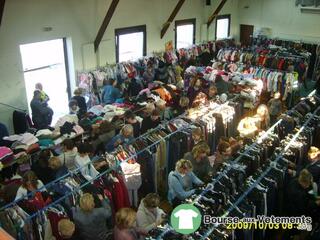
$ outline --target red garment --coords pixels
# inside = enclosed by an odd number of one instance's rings
[[[69,218],[66,214],[62,213],[60,213],[54,212],[49,210],[47,213],[47,216],[50,222],[52,231],[52,235],[57,239],[55,240],[63,240],[65,239],[61,237],[58,230],[58,224],[60,220],[65,219],[69,219]]]
[[[282,57],[279,61],[278,65],[278,69],[281,70],[283,69],[283,64],[284,66],[285,61]]]
[[[259,66],[263,65],[263,63],[266,57],[262,55],[260,57],[259,55],[258,64]]]
[[[30,145],[27,150],[26,152],[29,154],[31,154],[36,152],[41,149],[40,148],[40,147],[38,143],[36,143],[31,145]]]
[[[127,188],[123,180],[122,176],[115,174],[115,176],[118,180],[120,182],[115,182],[113,186],[113,199],[115,199],[114,204],[115,212],[116,212],[121,208],[130,207],[130,203],[129,199],[128,192]]]
[[[15,179],[6,180],[4,183],[4,185],[8,185],[13,184],[20,185],[21,186],[23,182],[22,183],[22,178],[13,178]]]
[[[33,198],[26,200],[20,202],[22,203],[18,204],[28,213],[34,213],[42,209],[53,201],[50,199],[52,198],[48,197],[46,199],[45,201],[42,192],[36,192]]]

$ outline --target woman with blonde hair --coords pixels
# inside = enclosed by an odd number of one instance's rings
[[[61,219],[58,223],[58,229],[59,235],[60,235],[62,239],[67,239],[71,240],[73,239],[75,240],[77,238],[74,236],[75,230],[75,224],[69,219]]]
[[[102,203],[102,208],[95,208],[94,198],[90,193],[86,193],[81,196],[79,205],[81,206],[72,209],[73,213],[73,218],[76,226],[79,232],[79,236],[81,239],[92,240],[105,240],[107,237],[107,233],[108,233],[106,224],[108,219],[111,215],[111,209],[107,199],[104,199],[102,195],[98,195],[98,196]]]
[[[67,218],[62,218],[64,219],[59,220],[57,226],[54,226],[57,231],[58,232],[56,232],[52,230],[52,226],[50,221],[48,221],[45,227],[45,233],[44,240],[75,240],[79,239],[75,234],[75,225],[71,220]],[[56,224],[56,222],[52,220],[52,224]]]
[[[255,118],[257,118],[259,123],[258,124],[258,128],[262,130],[265,130],[270,127],[270,119],[269,110],[266,104],[260,104],[257,109],[256,113]]]
[[[106,150],[110,152],[114,150],[117,147],[122,144],[127,144],[131,142],[134,139],[133,134],[133,127],[131,124],[127,124],[123,126],[118,135],[114,136],[106,146]]]
[[[51,168],[54,172],[54,178],[57,179],[68,174],[68,170],[66,166],[62,165],[61,161],[59,157],[51,157],[49,160],[48,165],[49,163],[49,168]]]
[[[137,215],[135,211],[133,209],[129,208],[121,208],[116,214],[115,218],[114,239],[119,240],[138,240],[139,236],[138,232],[136,228],[136,221]]]
[[[170,203],[171,203],[173,207],[178,206],[183,201],[195,193],[194,186],[200,186],[204,184],[193,172],[193,166],[191,162],[189,160],[181,159],[176,164],[175,172],[174,170],[169,173],[168,180],[169,189],[168,194],[168,199]]]
[[[267,130],[270,126],[270,117],[268,107],[264,104],[260,104],[262,105],[259,105],[256,111],[256,114],[252,117],[246,117],[241,120],[238,125],[237,129],[239,132],[241,137],[252,137],[262,130]]]

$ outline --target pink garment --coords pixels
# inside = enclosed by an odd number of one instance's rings
[[[13,155],[13,153],[11,149],[7,147],[0,147],[0,161],[1,161],[6,158]]]
[[[73,130],[77,133],[75,134],[80,135],[84,133],[84,130],[81,126],[77,125],[73,127]]]
[[[117,107],[120,108],[129,108],[130,109],[134,107],[134,105],[126,103],[113,103],[112,105]]]
[[[148,95],[151,93],[149,88],[146,88],[142,90],[139,92],[139,95],[141,95],[145,93]]]

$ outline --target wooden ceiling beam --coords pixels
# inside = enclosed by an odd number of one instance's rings
[[[207,24],[208,29],[209,27],[214,20],[219,14],[223,7],[227,1],[228,0],[222,0],[217,8],[208,19]]]
[[[110,22],[118,4],[120,0],[112,0],[111,5],[110,5],[106,15],[99,30],[94,42],[94,48],[95,52],[96,52],[100,44],[106,30]]]
[[[180,10],[185,1],[186,0],[179,0],[179,1],[175,7],[173,11],[168,19],[164,24],[161,31],[161,40],[163,37],[166,33],[170,25]]]
[[[5,0],[0,0],[0,27],[1,25],[2,19],[4,10],[5,2]]]

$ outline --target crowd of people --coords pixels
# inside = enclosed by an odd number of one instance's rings
[[[241,120],[238,127],[239,138],[220,138],[215,154],[210,155],[210,148],[204,140],[203,133],[199,127],[192,130],[192,151],[185,153],[184,157],[175,164],[175,170],[170,172],[168,176],[168,194],[167,199],[173,208],[195,193],[195,188],[209,182],[223,163],[229,161],[241,149],[246,138],[254,137],[259,132],[266,130],[275,122],[284,110],[280,97],[280,93],[276,93],[268,103],[259,105],[254,115],[245,117]],[[94,179],[104,165],[91,163],[91,158],[94,153],[91,144],[83,143],[77,145],[70,139],[66,139],[62,144],[62,153],[56,157],[50,150],[42,150],[39,156],[39,161],[33,165],[31,170],[20,176],[18,171],[13,178],[16,184],[3,191],[3,197],[7,202],[25,197],[28,193],[40,190],[43,198],[50,202],[49,189],[44,188],[44,185],[67,174],[74,169],[81,167],[81,175],[88,181]],[[136,114],[129,110],[124,113],[124,125],[119,132],[108,141],[103,143],[105,151],[111,152],[120,145],[127,145],[136,137],[156,127],[163,121],[185,113],[189,108],[198,106],[199,94],[208,100],[215,100],[217,96],[224,94],[228,95],[231,86],[218,74],[214,84],[207,84],[202,78],[194,78],[189,87],[180,97],[176,106],[167,107],[163,100],[148,103],[144,110],[142,122],[138,122]],[[61,219],[57,226],[61,239],[105,240],[108,236],[112,220],[112,208],[107,198],[100,194],[86,193],[81,196],[78,207],[72,208],[72,219]],[[135,240],[147,235],[149,231],[161,224],[168,216],[160,207],[162,199],[155,193],[149,193],[141,200],[137,211],[131,208],[123,208],[115,212],[113,232],[114,239],[121,240]],[[289,171],[292,182],[287,190],[288,204],[288,212],[289,216],[313,215],[317,212],[320,205],[320,200],[311,199],[308,193],[312,188],[317,192],[320,185],[320,150],[312,146],[308,152],[309,164],[298,169],[294,165]],[[41,84],[37,84],[31,104],[33,122],[37,129],[44,129],[50,127],[53,113],[48,104],[49,99]],[[123,101],[124,95],[117,85],[117,81],[109,79],[104,82],[101,98],[103,104],[111,104]],[[87,110],[86,100],[82,95],[81,89],[76,89],[72,98],[69,103],[70,114],[75,114],[80,118],[86,114]],[[137,82],[133,81],[129,91],[131,95],[135,94]],[[155,74],[150,68],[143,76],[147,79]],[[47,239],[53,239],[49,229]],[[48,229],[53,227],[48,225]]]

